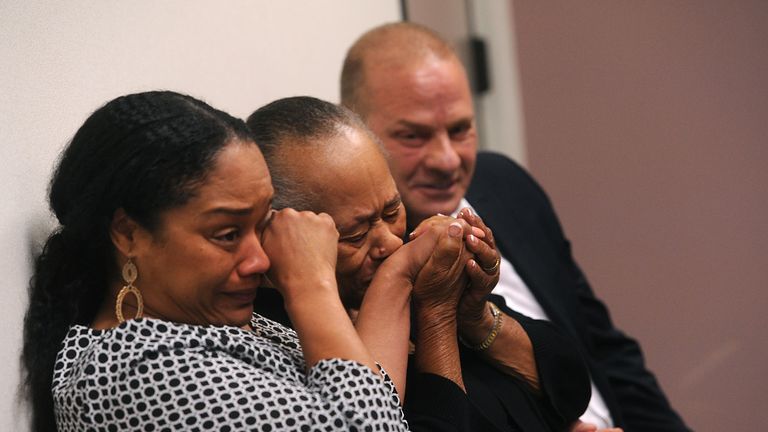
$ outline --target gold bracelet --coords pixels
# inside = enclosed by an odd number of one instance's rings
[[[494,319],[493,326],[488,335],[479,345],[470,345],[460,337],[461,342],[467,347],[476,351],[483,351],[489,348],[499,334],[503,321],[503,314],[499,308],[492,302],[487,302]]]

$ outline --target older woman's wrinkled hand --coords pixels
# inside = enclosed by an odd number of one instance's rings
[[[464,271],[466,263],[471,255],[464,242],[464,236],[471,232],[471,226],[465,221],[444,216],[435,216],[423,222],[414,232],[414,241],[426,233],[431,232],[439,236],[434,249],[416,278],[413,293],[414,301],[417,307],[441,311],[455,316],[458,303],[467,281],[467,277]]]
[[[415,329],[415,355],[414,364],[417,370],[441,376],[455,382],[463,391],[464,387],[458,350],[456,314],[458,302],[467,283],[466,264],[471,255],[464,243],[464,236],[471,231],[471,227],[463,220],[439,216],[428,219],[425,224],[417,229],[414,242],[429,232],[437,233],[438,239],[432,252],[417,276],[413,290],[414,319]]]
[[[468,235],[466,239],[467,248],[472,252],[473,256],[467,263],[467,273],[469,277],[470,283],[460,299],[457,318],[460,332],[466,340],[473,341],[486,335],[493,322],[486,306],[486,299],[498,282],[499,278],[500,255],[496,248],[493,233],[484,223],[480,217],[476,215],[468,208],[464,208],[459,213],[458,218],[467,222],[473,229],[473,234]],[[482,235],[475,235],[479,231]]]
[[[403,245],[389,256],[380,266],[377,270],[372,284],[380,280],[388,281],[388,285],[392,285],[392,280],[399,280],[410,287],[414,284],[419,273],[433,253],[441,232],[437,229],[425,231],[417,238]]]

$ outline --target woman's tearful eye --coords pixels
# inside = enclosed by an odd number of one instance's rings
[[[363,241],[366,237],[367,236],[367,232],[359,234],[358,234],[342,238],[338,241],[351,244],[355,245]]]
[[[397,220],[400,213],[400,207],[389,213],[384,215],[383,219],[387,221],[388,222],[392,222]]]
[[[212,237],[214,241],[223,245],[230,245],[236,243],[240,237],[240,233],[239,229],[230,229],[218,232]]]

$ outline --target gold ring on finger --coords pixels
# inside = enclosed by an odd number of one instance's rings
[[[496,260],[493,266],[489,267],[482,267],[482,268],[486,273],[490,274],[494,274],[499,269],[500,263],[500,256],[497,256]]]

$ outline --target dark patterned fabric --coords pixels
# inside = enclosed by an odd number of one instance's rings
[[[303,431],[372,430],[395,431],[407,430],[393,384],[382,369],[383,381],[360,363],[338,359],[321,360],[307,372],[296,332],[254,313],[251,331],[230,327],[199,326],[173,323],[152,319],[128,320],[114,329],[96,330],[77,325],[72,327],[64,341],[55,365],[53,387],[57,425],[60,432],[97,430],[118,431],[211,430],[224,431]]]

